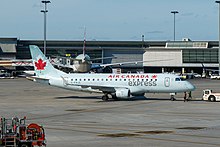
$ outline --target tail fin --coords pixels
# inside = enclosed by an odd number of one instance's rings
[[[83,50],[83,54],[85,57],[86,44],[86,26],[84,29],[84,37]]]
[[[36,76],[44,78],[47,78],[49,76],[56,76],[54,77],[60,76],[65,74],[67,74],[54,68],[53,66],[42,52],[38,47],[39,46],[31,45],[30,46],[29,45],[33,63]]]

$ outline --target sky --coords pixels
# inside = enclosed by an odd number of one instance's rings
[[[176,16],[176,40],[182,40],[182,38],[189,38],[195,41],[218,41],[218,30],[219,6],[215,2],[215,0],[49,0],[52,2],[48,4],[47,23],[47,40],[83,40],[84,36],[84,27],[86,27],[86,40],[109,41],[141,41],[143,34],[145,41],[162,41],[173,40],[174,36],[174,15],[170,12],[174,10],[179,12]],[[34,39],[43,40],[44,21],[42,12],[39,12],[44,9],[44,6],[40,0],[1,0],[0,19],[0,37],[16,37],[23,40],[27,39],[30,40]]]

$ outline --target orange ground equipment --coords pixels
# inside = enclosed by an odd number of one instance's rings
[[[0,146],[9,147],[23,147],[46,146],[45,132],[43,127],[37,124],[33,123],[26,125],[26,117],[22,118],[24,119],[19,119],[16,117],[15,117],[11,119],[1,118],[0,127]]]

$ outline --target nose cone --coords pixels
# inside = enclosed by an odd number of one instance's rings
[[[194,91],[196,88],[194,85],[189,82],[188,81],[187,87],[189,91]]]

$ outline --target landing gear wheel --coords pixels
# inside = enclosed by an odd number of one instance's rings
[[[102,96],[102,100],[104,101],[108,101],[109,98],[107,94],[106,94]]]
[[[112,94],[112,99],[114,100],[118,100],[118,97],[114,94]]]
[[[176,99],[175,100],[174,95],[171,95],[171,96],[170,100],[173,101],[177,100]]]

